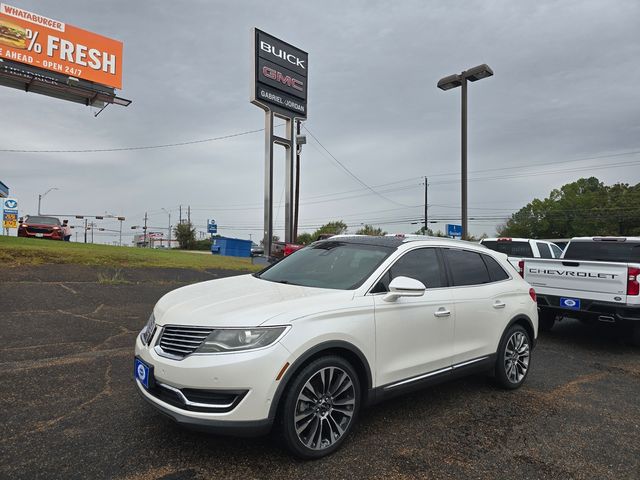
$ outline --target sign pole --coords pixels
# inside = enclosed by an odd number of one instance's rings
[[[286,155],[285,190],[285,242],[290,243],[296,241],[293,237],[293,222],[294,216],[293,211],[294,203],[293,192],[294,194],[293,185],[294,154],[293,149],[294,127],[293,117],[286,120],[286,138],[290,143],[285,148]]]
[[[273,189],[273,114],[271,110],[265,110],[265,171],[264,194],[264,233],[263,240],[264,254],[268,259],[271,255],[271,250],[273,234],[273,224],[272,217],[273,201],[272,197]]]

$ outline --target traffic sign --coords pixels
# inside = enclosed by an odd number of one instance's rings
[[[448,224],[446,224],[446,226],[447,236],[454,237],[462,237],[462,225]]]

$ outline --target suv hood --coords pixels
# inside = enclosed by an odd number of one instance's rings
[[[222,279],[218,279],[186,286],[170,292],[161,298],[153,309],[157,325],[179,325],[221,327],[247,327],[258,326],[277,316],[279,323],[285,323],[316,310],[326,310],[325,305],[352,299],[354,292],[349,290],[326,289],[283,284],[259,279],[250,274]]]

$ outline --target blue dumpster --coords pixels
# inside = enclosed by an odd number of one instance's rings
[[[247,257],[247,258],[251,256],[251,252],[252,240],[247,240],[234,238],[218,237],[213,239],[211,250],[212,254],[219,254],[224,256]]]

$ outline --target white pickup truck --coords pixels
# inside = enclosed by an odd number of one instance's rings
[[[563,250],[550,241],[522,238],[499,237],[501,238],[484,238],[479,243],[490,249],[506,254],[511,264],[517,269],[520,262],[525,258],[560,258]]]
[[[630,326],[633,330],[632,335],[635,342],[640,343],[640,237],[583,237],[572,239],[564,251],[561,259],[526,259],[522,262],[520,270],[524,278],[536,290],[539,312],[540,328],[548,330],[552,327],[557,318],[570,317],[589,322],[607,322]]]

